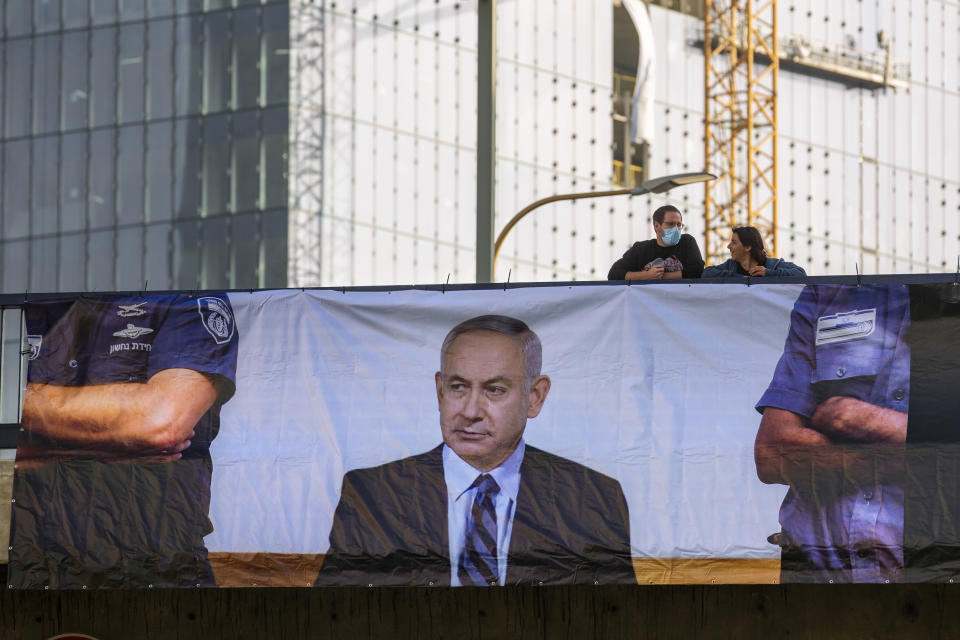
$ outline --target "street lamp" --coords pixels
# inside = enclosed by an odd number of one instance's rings
[[[533,210],[545,204],[561,200],[575,200],[579,199],[621,195],[641,195],[649,193],[664,193],[676,187],[717,179],[715,175],[704,172],[687,173],[670,175],[651,179],[634,188],[555,195],[541,199],[529,205],[516,214],[505,226],[496,239],[494,246],[493,268],[495,268],[497,258],[506,236],[518,222]]]

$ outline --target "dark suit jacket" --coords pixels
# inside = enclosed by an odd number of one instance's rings
[[[447,498],[440,445],[431,451],[376,467],[349,471],[344,477],[342,491],[330,536],[330,548],[316,580],[316,586],[381,585],[450,585],[451,570],[449,554]],[[637,584],[631,561],[628,510],[619,482],[585,466],[527,445],[520,470],[521,476],[508,557],[506,584]]]

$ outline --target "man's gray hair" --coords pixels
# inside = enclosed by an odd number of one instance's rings
[[[542,347],[539,337],[522,321],[511,317],[500,315],[482,315],[467,320],[455,326],[447,335],[442,344],[441,351],[441,373],[443,369],[443,360],[447,351],[456,338],[465,333],[482,330],[498,333],[518,340],[523,351],[526,373],[526,386],[529,387],[533,380],[540,375],[542,364]]]

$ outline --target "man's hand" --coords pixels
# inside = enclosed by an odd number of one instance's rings
[[[178,456],[192,436],[195,425],[216,400],[217,390],[210,378],[199,372],[187,369],[167,369],[157,373],[145,383],[117,383],[71,387],[29,382],[25,393],[22,422],[25,429],[49,442],[51,452],[77,450],[110,452],[119,457],[160,457]]]
[[[906,442],[907,419],[906,413],[880,407],[854,398],[842,396],[833,396],[819,405],[810,420],[810,426],[834,440],[850,442],[871,443],[889,443],[902,444]]]
[[[765,276],[766,272],[766,268],[761,265],[755,265],[749,269],[748,274],[752,277],[760,277]]]
[[[625,274],[625,280],[639,280],[662,279],[664,275],[664,269],[663,265],[659,265],[655,266],[651,266],[641,271],[630,271]]]

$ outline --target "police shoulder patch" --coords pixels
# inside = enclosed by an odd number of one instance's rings
[[[230,341],[234,333],[234,319],[229,307],[223,300],[213,297],[200,297],[197,301],[202,322],[204,327],[217,344],[223,344]]]

